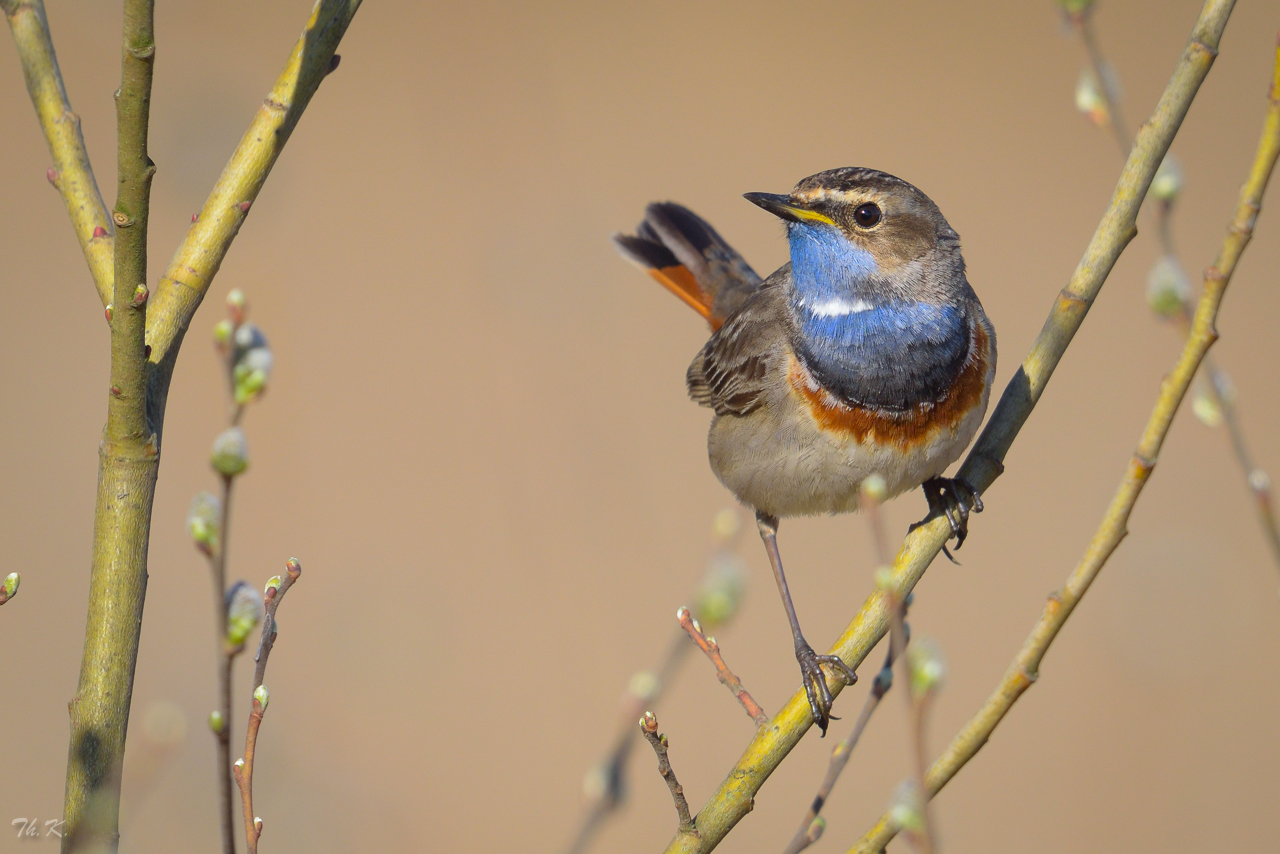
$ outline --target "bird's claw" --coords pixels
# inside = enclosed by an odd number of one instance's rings
[[[946,517],[951,529],[951,537],[956,538],[956,549],[960,549],[968,534],[968,519],[971,512],[978,513],[983,512],[984,506],[976,489],[964,479],[933,478],[923,482],[922,486],[929,508],[929,516],[940,514]],[[958,563],[944,544],[943,553],[954,563]],[[923,520],[912,525],[910,531],[923,524]]]
[[[796,649],[796,656],[801,669],[803,684],[814,720],[825,736],[830,721],[839,719],[829,714],[834,699],[827,684],[826,676],[820,665],[827,664],[838,677],[842,678],[847,685],[853,685],[857,680],[857,674],[838,656],[826,654],[818,655],[807,642],[800,641]]]

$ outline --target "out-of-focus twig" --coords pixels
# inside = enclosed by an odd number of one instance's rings
[[[957,474],[981,494],[1002,474],[1005,456],[1039,400],[1054,371],[1120,255],[1136,232],[1136,216],[1152,179],[1215,58],[1220,38],[1234,5],[1234,0],[1208,0],[1195,24],[1191,36],[1150,119],[1141,128],[1109,204],[1068,284],[1063,288],[1031,350],[1005,390],[988,423]],[[760,729],[716,792],[698,812],[698,834],[677,833],[667,848],[669,854],[711,851],[752,808],[759,789],[813,724],[806,696],[801,690],[789,700],[768,726]],[[946,518],[937,516],[908,533],[890,571],[893,585],[902,597],[911,591],[942,548],[951,530]],[[887,631],[889,615],[884,591],[878,590],[869,597],[830,651],[855,669]],[[828,685],[834,696],[845,687],[842,679],[832,679]]]
[[[825,823],[820,814],[841,774],[847,765],[860,738],[881,700],[891,687],[893,682],[894,651],[891,644],[884,664],[874,680],[863,707],[850,733],[833,750],[825,776],[795,835],[784,850],[783,854],[798,854],[817,841],[825,828]]]
[[[1260,524],[1276,564],[1280,567],[1280,528],[1272,505],[1269,474],[1255,463],[1240,419],[1230,378],[1211,356],[1206,356],[1200,370],[1207,381],[1200,386],[1226,427],[1234,454],[1253,498]],[[1103,108],[1108,115],[1107,125],[1123,156],[1127,155],[1131,145],[1127,126],[1121,114],[1118,95],[1111,67],[1098,46],[1092,23],[1093,3],[1068,12],[1068,17],[1086,49],[1093,73],[1100,83],[1098,95],[1103,101]],[[1171,192],[1159,195],[1151,207],[1163,260],[1181,275],[1182,264],[1173,241],[1172,228],[1172,213],[1180,177],[1170,176],[1175,185]],[[1170,313],[1184,336],[1190,334],[1195,306],[1189,290],[1178,295],[1178,309]]]
[[[1207,351],[1218,338],[1215,324],[1220,304],[1237,263],[1251,237],[1264,193],[1280,151],[1280,80],[1280,50],[1278,46],[1272,94],[1258,150],[1216,262],[1207,270],[1191,332],[1173,372],[1164,378],[1156,404],[1113,500],[1083,557],[1062,590],[1051,596],[1043,613],[995,691],[930,769],[926,783],[929,798],[933,796],[978,752],[1019,697],[1035,682],[1044,654],[1127,531],[1127,520],[1153,469],[1173,419]],[[866,854],[882,850],[895,833],[890,817],[884,816],[851,851]]]
[[[740,679],[729,669],[714,638],[706,636],[697,620],[693,618],[688,608],[683,606],[677,610],[677,618],[681,627],[714,665],[718,680],[729,689],[758,727],[764,726],[769,718],[743,686]]]
[[[893,667],[898,651],[891,642],[884,664],[873,681],[870,691],[850,733],[833,749],[825,776],[809,808],[783,854],[798,854],[816,842],[825,829],[825,823],[820,814],[836,783],[852,756],[852,752],[883,697],[893,684]],[[860,508],[867,519],[872,536],[878,572],[887,570],[891,557],[888,548],[888,538],[881,507],[886,495],[887,487],[883,478],[873,474],[860,485]],[[909,640],[909,629],[904,618],[903,627],[904,633]],[[909,595],[904,601],[903,618],[910,599]]]
[[[565,854],[584,854],[606,819],[620,808],[625,800],[627,763],[637,738],[636,720],[645,710],[654,708],[665,689],[672,681],[691,648],[683,628],[674,632],[657,671],[641,671],[632,676],[623,700],[619,728],[611,751],[591,769],[584,782],[589,804]],[[714,516],[711,533],[716,546],[696,597],[697,604],[694,611],[701,623],[709,627],[725,625],[737,612],[743,594],[744,572],[742,560],[735,552],[742,531],[741,512],[738,508],[726,508]]]
[[[697,831],[682,787],[670,765],[668,753],[668,742],[665,735],[658,733],[658,723],[656,717],[650,712],[645,712],[639,723],[641,731],[656,753],[659,765],[659,772],[669,787],[679,819],[679,832],[684,833],[691,833],[696,835]]]

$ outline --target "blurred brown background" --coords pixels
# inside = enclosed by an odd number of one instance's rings
[[[229,288],[243,288],[278,357],[271,392],[246,415],[253,465],[237,490],[229,571],[258,585],[296,554],[306,571],[283,611],[256,781],[266,851],[560,850],[580,818],[582,777],[613,737],[620,694],[632,672],[656,664],[710,552],[709,520],[731,500],[707,468],[703,438],[709,415],[685,399],[683,370],[707,335],[701,320],[613,254],[608,234],[632,227],[650,199],[679,199],[707,217],[765,274],[787,257],[778,223],[739,198],[743,191],[785,191],[802,176],[837,165],[868,165],[905,177],[931,194],[963,237],[972,281],[999,330],[1003,389],[1078,259],[1119,174],[1114,144],[1077,114],[1071,97],[1084,54],[1051,3],[628,4],[366,3],[227,260],[183,350],[170,401],[125,784],[124,851],[216,851],[212,739],[206,729],[215,675],[208,572],[183,528],[191,494],[214,484],[206,453],[225,416],[222,383],[208,336]],[[1182,413],[1122,546],[1046,660],[1041,681],[937,803],[939,837],[947,851],[1267,850],[1279,835],[1280,602],[1276,575],[1224,436]],[[54,848],[14,840],[10,817],[56,818],[62,799],[67,720],[82,645],[98,437],[105,410],[107,328],[60,201],[44,180],[48,158],[8,35],[0,39],[0,109],[4,130],[0,259],[4,301],[2,568],[23,572],[22,594],[0,612],[1,851]],[[919,587],[912,626],[942,645],[951,670],[929,731],[935,753],[988,694],[1052,591],[1071,571],[1112,493],[1179,342],[1145,307],[1144,282],[1157,250],[1146,218],[1008,460],[956,568],[939,561]],[[158,3],[151,270],[162,269],[299,34],[308,2]],[[1279,17],[1274,3],[1242,2],[1175,148],[1188,174],[1175,237],[1193,273],[1212,260],[1256,144]],[[1233,376],[1259,463],[1278,475],[1280,206],[1272,202],[1225,301],[1217,356]],[[871,540],[862,518],[787,521],[781,535],[801,616],[815,646],[833,640],[873,585]],[[112,204],[119,19],[117,4],[48,1],[55,42],[108,205]],[[701,658],[691,658],[657,711],[694,808],[714,790],[751,735],[751,726]],[[1149,1],[1101,5],[1095,22],[1122,78],[1130,122],[1145,118],[1167,79],[1201,4]],[[770,712],[798,684],[785,620],[755,536],[742,540],[751,584],[743,613],[719,635],[730,662]],[[830,803],[824,851],[843,851],[884,808],[909,767],[900,697],[879,713]],[[765,788],[724,851],[780,851],[811,798],[833,744],[810,734]],[[633,762],[632,802],[595,850],[658,851],[676,820],[647,747]],[[171,703],[184,713],[187,735],[165,763],[147,720]],[[925,509],[917,492],[888,507],[895,537]],[[242,735],[251,667],[240,664],[235,727]],[[836,705],[848,726],[866,693],[867,678]]]

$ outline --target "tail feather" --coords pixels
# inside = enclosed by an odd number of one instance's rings
[[[645,269],[657,280],[707,319],[714,331],[759,287],[761,279],[739,254],[707,223],[687,208],[671,202],[650,204],[635,236],[615,235],[613,241],[623,256]]]

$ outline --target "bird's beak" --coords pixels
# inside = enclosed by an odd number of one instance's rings
[[[786,195],[753,192],[744,194],[744,198],[771,213],[785,220],[792,222],[817,222],[833,226],[837,223],[829,217],[810,208],[804,204]]]

